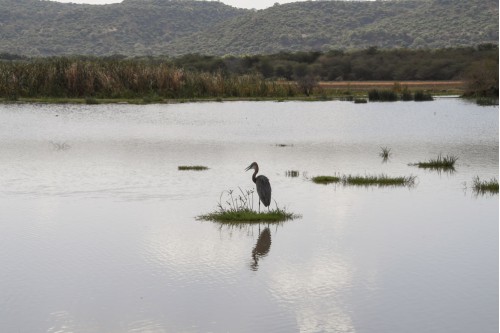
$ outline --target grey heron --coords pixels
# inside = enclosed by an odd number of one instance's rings
[[[256,185],[257,192],[259,197],[259,214],[260,212],[260,202],[262,201],[265,207],[269,207],[271,200],[271,186],[269,180],[266,176],[262,175],[256,176],[259,170],[259,165],[255,162],[254,162],[244,170],[246,171],[254,168],[254,172],[252,176],[252,180]]]

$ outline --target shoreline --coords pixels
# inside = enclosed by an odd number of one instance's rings
[[[429,93],[433,96],[455,96],[460,97],[464,92],[464,81],[322,81],[318,83],[316,92],[310,96],[305,95],[290,97],[222,97],[200,98],[170,98],[152,97],[148,96],[133,98],[112,98],[86,97],[76,98],[54,97],[45,96],[41,97],[20,97],[14,100],[6,98],[0,98],[0,103],[4,104],[27,103],[60,104],[132,104],[136,105],[159,104],[176,104],[185,103],[208,102],[247,101],[275,101],[279,102],[290,101],[319,101],[342,100],[349,96],[360,98],[367,98],[369,91],[373,89],[397,91],[406,88],[410,91],[422,90]]]

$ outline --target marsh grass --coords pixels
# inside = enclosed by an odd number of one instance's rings
[[[360,175],[352,176],[354,175],[332,176],[316,176],[311,179],[314,183],[321,184],[339,183],[345,186],[349,185],[358,186],[377,186],[381,187],[386,186],[404,186],[411,187],[415,185],[416,176],[411,175],[406,177],[390,177],[386,175],[383,174],[379,175],[366,175],[362,176]]]
[[[408,165],[415,166],[422,168],[430,169],[445,170],[454,171],[455,162],[458,160],[458,157],[451,155],[442,156],[440,153],[436,159],[431,159],[425,162],[419,162]]]
[[[417,90],[414,94],[414,101],[433,101],[433,98],[431,94],[427,92],[421,90]]]
[[[363,98],[355,98],[354,101],[355,104],[364,104],[368,102],[367,99]]]
[[[188,170],[195,171],[199,171],[208,170],[209,168],[205,166],[195,165],[193,166],[178,166],[178,170],[183,171],[190,171]]]
[[[476,194],[484,194],[489,193],[498,194],[499,192],[499,184],[497,179],[495,178],[490,179],[492,180],[480,180],[480,178],[476,176],[473,180],[473,189]]]
[[[230,223],[234,224],[239,223],[278,223],[297,218],[301,217],[300,216],[287,211],[286,208],[280,208],[275,201],[275,209],[269,209],[265,208],[260,213],[254,210],[254,198],[259,200],[256,194],[254,197],[254,190],[248,190],[244,191],[238,187],[239,191],[230,190],[222,192],[216,210],[210,213],[198,216],[197,220],[213,221],[221,223]],[[255,205],[258,206],[258,201]]]

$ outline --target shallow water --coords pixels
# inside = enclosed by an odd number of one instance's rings
[[[135,106],[129,105],[0,105],[0,321],[0,331],[5,332],[330,332],[498,332],[498,195],[477,195],[469,188],[475,175],[483,179],[498,178],[498,107],[480,107],[454,98],[422,103],[409,102],[356,104],[345,102],[241,102]],[[222,191],[236,188],[252,189],[251,174],[243,169],[256,160],[262,172],[270,178],[274,201],[303,217],[277,226],[255,225],[238,228],[197,221],[195,217],[215,209]],[[414,188],[349,187],[315,185],[307,179],[316,175],[384,173],[391,176],[418,176]],[[454,174],[420,169],[407,164],[437,157],[439,153],[459,156]],[[177,171],[178,165],[207,165],[208,171]],[[385,164],[378,155],[382,146],[391,147],[392,156]],[[299,177],[286,177],[289,170],[299,171]]]

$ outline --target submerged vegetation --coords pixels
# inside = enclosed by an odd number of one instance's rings
[[[476,176],[473,180],[473,189],[476,194],[481,194],[492,193],[494,194],[499,193],[499,184],[497,179],[493,178],[489,180],[480,180],[480,178]]]
[[[449,170],[453,171],[454,169],[455,163],[458,159],[458,157],[452,155],[442,156],[441,154],[435,159],[430,159],[427,161],[423,162],[419,162],[411,164],[409,164],[413,166],[417,166],[420,168],[434,169],[445,170]]]
[[[363,176],[359,175],[353,176],[354,175],[332,176],[317,176],[312,178],[311,180],[316,183],[320,184],[339,183],[343,185],[364,186],[373,186],[375,185],[380,187],[387,186],[406,186],[410,187],[415,185],[416,176],[400,177],[390,177],[386,175],[383,174],[379,175],[367,175]]]
[[[258,223],[262,222],[271,223],[277,223],[298,218],[299,216],[287,211],[286,208],[279,208],[275,201],[275,209],[270,209],[264,208],[262,213],[254,210],[254,190],[249,190],[243,191],[240,187],[238,192],[231,190],[222,192],[216,211],[206,214],[198,216],[197,219],[202,220],[230,223]],[[257,196],[256,200],[259,200]]]

